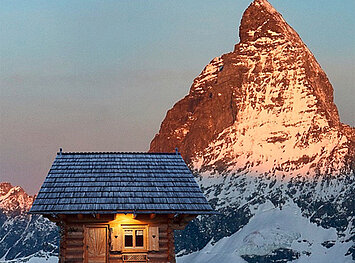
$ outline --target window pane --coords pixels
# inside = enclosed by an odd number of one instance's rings
[[[125,247],[133,247],[133,231],[131,230],[125,230],[125,238],[124,236],[125,242]]]
[[[143,230],[136,230],[136,247],[144,247],[143,240]]]

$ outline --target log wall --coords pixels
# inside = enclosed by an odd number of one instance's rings
[[[125,252],[125,250],[119,251],[110,251],[111,244],[110,242],[110,237],[107,238],[107,263],[121,263],[125,262],[123,259],[124,255],[141,254],[147,255],[147,262],[154,263],[175,263],[175,253],[172,218],[167,215],[158,215],[153,218],[151,215],[140,215],[136,218],[132,218],[132,215],[102,216],[98,217],[88,216],[82,216],[72,215],[61,219],[61,238],[59,263],[77,263],[85,262],[85,226],[100,225],[109,226],[107,227],[111,228],[121,224],[129,225],[127,224],[138,225],[144,224],[150,227],[158,227],[159,231],[159,251],[154,251],[150,250],[145,252]]]

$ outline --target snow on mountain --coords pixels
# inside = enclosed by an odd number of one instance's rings
[[[349,263],[353,261],[350,255],[344,256],[350,247],[350,243],[343,243],[338,240],[336,229],[326,229],[310,222],[308,218],[302,216],[302,212],[298,206],[292,202],[284,205],[282,209],[275,207],[270,201],[260,206],[252,206],[256,209],[254,217],[240,230],[228,237],[223,238],[213,245],[211,241],[200,251],[177,258],[177,263],[188,263],[192,262],[197,263],[232,262],[234,263],[257,262],[283,262],[285,261],[276,261],[278,254],[287,254],[287,261],[291,261],[297,263],[335,263]]]
[[[150,151],[173,151],[177,146],[193,169],[197,169],[199,173],[216,171],[246,173],[250,175],[273,175],[277,178],[305,176],[348,174],[354,168],[355,150],[354,129],[340,123],[338,112],[333,100],[333,89],[325,73],[312,54],[296,32],[289,26],[278,12],[265,0],[256,0],[247,9],[243,15],[240,27],[240,43],[235,45],[234,51],[212,60],[194,81],[188,95],[176,104],[167,114],[158,133],[151,143]]]
[[[333,100],[333,89],[325,73],[311,52],[297,33],[266,0],[254,0],[243,14],[239,30],[240,42],[236,44],[233,51],[213,59],[195,79],[188,94],[169,110],[150,146],[150,152],[172,152],[177,147],[196,175],[197,180],[210,202],[223,215],[210,217],[200,216],[183,231],[176,231],[176,249],[182,257],[181,262],[232,262],[284,262],[295,260],[299,262],[333,262],[335,256],[343,262],[355,259],[354,197],[355,193],[355,129],[340,122],[338,112]],[[309,235],[300,228],[286,227],[279,232],[262,223],[257,229],[252,223],[263,217],[278,222],[278,217],[303,223]],[[263,242],[264,252],[250,250],[246,244],[250,242]],[[333,241],[328,241],[321,236],[317,239],[309,238],[318,233],[331,233]],[[305,251],[298,242],[302,236],[312,243]],[[275,208],[261,214],[260,209],[271,202]],[[291,212],[290,203],[299,212],[296,220]],[[237,247],[227,245],[228,239],[238,243]],[[220,257],[212,257],[213,252]],[[248,254],[241,255],[248,249]],[[186,255],[198,250],[195,254]],[[224,253],[228,248],[230,253]]]
[[[340,122],[336,106],[333,101],[333,89],[324,71],[298,35],[266,0],[254,0],[244,13],[239,30],[240,40],[232,52],[213,59],[194,80],[188,95],[178,102],[167,113],[158,133],[152,141],[150,147],[150,152],[173,152],[177,147],[188,164],[209,201],[222,215],[199,216],[183,230],[175,231],[175,244],[179,263],[192,262],[246,262],[250,263],[297,262],[347,263],[355,261],[355,208],[355,130]],[[32,199],[24,194],[22,189],[5,183],[0,185],[0,260],[7,260],[28,257],[39,251],[56,252],[59,236],[56,226],[42,217],[26,215]]]
[[[9,183],[7,182],[2,182],[4,183],[0,183],[0,208],[3,212],[7,213],[16,212],[20,212],[28,211],[33,203],[34,197],[28,195],[22,188],[18,186],[14,187]]]
[[[0,258],[0,263],[44,263],[57,263],[59,259],[58,258],[58,257],[53,255],[53,253],[51,253],[45,252],[41,250],[31,255],[24,257],[14,259],[10,260],[1,260]]]
[[[59,237],[57,226],[41,216],[27,214],[33,202],[34,197],[28,195],[21,187],[17,186],[13,187],[10,183],[0,183],[0,261],[4,262],[10,260],[21,261],[27,261],[36,253],[40,256],[47,255],[49,252],[51,256],[57,252]],[[44,252],[39,254],[39,251]]]

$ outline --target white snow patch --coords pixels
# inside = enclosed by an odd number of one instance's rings
[[[221,57],[216,57],[210,62],[196,79],[193,85],[194,91],[198,91],[201,93],[205,92],[204,91],[200,86],[206,82],[212,80],[216,78],[221,66],[223,66],[223,61]]]
[[[29,257],[14,259],[15,260],[10,260],[4,261],[6,260],[0,260],[0,263],[22,263],[20,262],[27,263],[58,263],[58,257],[54,256],[45,257],[29,256]]]
[[[299,253],[301,257],[291,262],[298,263],[335,263],[348,263],[353,262],[350,256],[344,256],[351,245],[350,243],[341,243],[338,241],[330,248],[326,248],[320,244],[326,241],[334,241],[338,239],[335,228],[325,229],[310,222],[308,218],[301,216],[301,210],[294,203],[290,203],[284,206],[282,210],[273,206],[270,202],[259,206],[254,217],[241,229],[229,237],[225,237],[212,245],[212,242],[208,243],[203,249],[197,252],[177,258],[177,263],[214,263],[218,262],[229,263],[243,263],[247,262],[240,256],[245,255],[267,255],[280,248],[292,249],[294,251]]]

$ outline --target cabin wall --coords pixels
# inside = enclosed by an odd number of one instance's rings
[[[62,263],[66,262],[75,263],[84,262],[84,228],[82,224],[70,223],[68,224],[64,224],[61,226],[62,238],[60,244],[60,251],[59,262]]]
[[[131,215],[103,216],[94,218],[93,216],[81,216],[74,215],[72,216],[67,216],[62,219],[61,230],[62,235],[60,247],[60,263],[69,262],[73,263],[80,262],[85,262],[86,253],[85,234],[85,227],[90,226],[107,226],[109,230],[122,224],[127,225],[146,225],[149,227],[158,227],[159,231],[159,251],[154,251],[150,250],[145,252],[139,252],[111,251],[110,248],[112,244],[111,238],[108,233],[107,244],[107,258],[106,262],[113,263],[121,263],[126,262],[122,259],[124,255],[141,254],[147,255],[147,262],[154,263],[175,263],[175,253],[172,220],[168,215],[157,215],[153,217],[150,215],[138,215],[135,219]]]
[[[174,234],[172,224],[172,220],[169,220],[168,224],[167,225],[167,230],[166,230],[168,245],[167,244],[168,251],[168,262],[171,263],[176,263],[175,254],[175,253]]]

